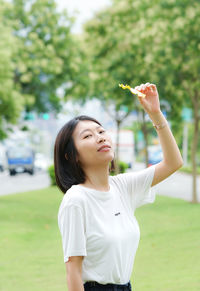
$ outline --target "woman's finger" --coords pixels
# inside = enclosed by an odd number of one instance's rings
[[[151,84],[151,88],[155,91],[156,91],[156,85],[155,84]]]
[[[153,89],[151,85],[149,88],[151,92],[155,92],[154,91]]]
[[[137,85],[134,89],[138,90],[139,91],[143,91],[147,89],[148,90],[149,88],[151,92],[157,91],[156,90],[156,85],[154,84],[152,84],[148,82],[144,84],[143,83],[138,86]]]
[[[140,86],[142,91],[145,90],[145,84],[141,84]]]

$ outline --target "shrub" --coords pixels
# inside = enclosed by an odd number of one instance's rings
[[[128,170],[129,166],[126,162],[121,161],[117,162],[119,163],[119,172],[121,173],[125,173],[126,171],[127,168]],[[111,171],[110,174],[111,175],[115,175],[115,171]],[[116,162],[115,160],[115,164],[116,166]]]
[[[120,161],[119,164],[120,173],[125,173],[125,172],[129,167],[129,166],[126,162]]]
[[[57,184],[56,183],[54,168],[54,165],[52,165],[48,167],[48,173],[50,177],[51,183],[52,186]]]
[[[51,185],[53,186],[56,185],[55,173],[54,170],[54,165],[52,165],[48,167],[48,173],[51,181]],[[119,169],[120,173],[125,173],[129,166],[126,162],[120,161],[119,162]],[[111,170],[110,175],[114,175],[115,173],[116,172],[112,171]]]

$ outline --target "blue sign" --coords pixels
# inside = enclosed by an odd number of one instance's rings
[[[144,136],[142,131],[139,130],[137,133],[138,142],[139,141],[143,141],[144,140]]]
[[[49,120],[49,114],[47,113],[43,113],[42,115],[42,119],[45,120]]]
[[[182,113],[182,118],[184,121],[188,121],[188,122],[192,121],[192,109],[188,108],[184,107],[186,108],[183,108]]]

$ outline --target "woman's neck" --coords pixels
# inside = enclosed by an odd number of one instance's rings
[[[96,190],[103,191],[109,191],[110,188],[109,183],[109,165],[107,168],[107,166],[105,167],[101,167],[93,169],[84,169],[86,176],[86,180],[82,185],[86,186],[87,187],[92,188]]]

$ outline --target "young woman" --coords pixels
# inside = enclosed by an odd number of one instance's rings
[[[64,261],[66,265],[68,291],[99,290],[131,290],[130,278],[140,235],[138,224],[134,215],[135,209],[147,203],[152,203],[155,199],[155,190],[153,186],[165,179],[181,167],[183,163],[180,152],[165,118],[160,109],[159,98],[156,85],[147,83],[134,88],[147,95],[145,98],[138,97],[141,104],[151,119],[158,134],[163,153],[163,159],[160,163],[138,172],[121,174],[114,176],[109,176],[109,167],[114,158],[114,152],[111,138],[101,124],[93,118],[86,116],[80,116],[73,119],[64,125],[58,134],[55,142],[54,155],[55,172],[57,185],[64,194],[58,213],[58,223],[62,238]]]

